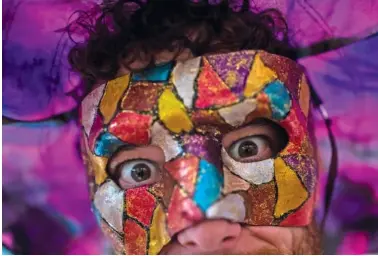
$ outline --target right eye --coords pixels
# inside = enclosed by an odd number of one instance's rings
[[[122,163],[117,167],[118,179],[118,183],[122,189],[126,189],[138,187],[155,183],[160,179],[161,175],[160,171],[156,164],[148,160],[139,159],[137,160],[129,160]]]

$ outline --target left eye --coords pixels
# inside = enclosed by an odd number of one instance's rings
[[[123,163],[118,167],[119,176],[118,183],[123,189],[127,189],[140,186],[147,185],[157,182],[160,178],[160,171],[156,164],[150,161],[146,160],[130,160]]]
[[[265,136],[249,136],[251,137],[246,137],[235,142],[230,146],[229,151],[229,155],[236,160],[241,162],[248,161],[260,161],[272,157],[272,150],[270,142]]]

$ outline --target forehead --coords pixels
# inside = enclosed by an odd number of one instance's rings
[[[231,53],[199,57],[182,62],[171,62],[140,73],[134,73],[112,80],[94,89],[82,102],[82,116],[81,120],[90,145],[94,143],[96,139],[101,136],[115,145],[125,142],[132,144],[147,144],[150,138],[150,129],[157,120],[173,134],[192,131],[193,127],[198,128],[209,123],[224,129],[241,122],[237,117],[246,109],[252,110],[256,108],[256,98],[265,97],[270,103],[280,105],[285,109],[291,100],[300,102],[302,80],[304,79],[302,68],[294,62],[286,58],[260,51],[242,51]],[[279,119],[280,111],[275,112],[275,108],[271,105],[272,116]]]

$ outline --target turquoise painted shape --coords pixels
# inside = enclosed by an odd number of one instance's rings
[[[276,80],[268,84],[264,90],[264,91],[267,95],[269,97],[272,111],[272,117],[277,120],[281,120],[285,118],[289,112],[291,107],[291,100],[290,95],[287,89],[283,83],[277,80]]]
[[[173,64],[172,62],[166,64],[154,67],[154,68],[138,73],[134,73],[132,77],[133,82],[134,81],[166,81],[170,78],[169,77]]]
[[[199,170],[197,178],[197,181],[194,194],[193,199],[200,209],[205,212],[221,195],[221,191],[223,187],[223,178],[218,169],[214,165],[210,163],[205,160],[201,159],[199,165]]]
[[[108,132],[103,132],[105,133],[101,133],[97,139],[94,147],[94,151],[95,155],[99,156],[110,157],[121,145],[125,145],[125,143],[123,142],[115,136]]]
[[[2,249],[2,255],[14,255],[12,252],[5,247],[4,246],[3,244]]]

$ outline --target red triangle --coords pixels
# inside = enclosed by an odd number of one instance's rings
[[[198,96],[195,105],[198,108],[207,108],[214,107],[218,108],[227,106],[234,103],[238,101],[238,98],[222,80],[216,72],[212,68],[208,61],[203,57],[203,66],[200,74],[197,80],[197,90]]]
[[[305,226],[310,224],[312,220],[312,215],[315,202],[315,196],[312,196],[298,209],[294,212],[288,215],[288,217],[281,222],[279,226]]]

